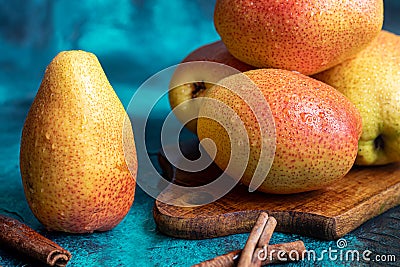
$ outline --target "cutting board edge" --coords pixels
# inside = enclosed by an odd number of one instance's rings
[[[174,217],[164,212],[161,206],[169,206],[156,200],[153,209],[153,216],[159,230],[168,235],[179,238],[188,239],[206,239],[240,233],[245,233],[250,231],[259,213],[265,211],[278,220],[277,231],[289,233],[300,234],[330,240],[335,240],[340,238],[352,231],[367,221],[400,204],[400,194],[391,194],[400,190],[400,183],[391,187],[377,195],[372,196],[361,205],[355,207],[342,214],[335,217],[329,217],[314,213],[294,211],[260,210],[235,211],[221,214],[217,216],[180,217]],[[201,225],[212,225],[215,227],[204,233],[195,229],[202,229]],[[241,217],[246,218],[245,224],[237,224]],[[315,220],[320,227],[316,228],[311,226],[311,221],[315,225]],[[375,208],[369,209],[363,209],[363,206],[372,206]]]
[[[278,223],[276,231],[280,232],[297,234],[310,236],[327,240],[333,240],[338,238],[336,227],[337,223],[335,218],[328,217],[321,215],[295,211],[257,210],[238,211],[220,214],[216,216],[199,216],[190,218],[182,216],[180,217],[174,217],[163,212],[162,206],[167,205],[156,200],[153,209],[153,216],[158,229],[163,233],[170,236],[186,239],[205,239],[242,233],[250,232],[260,212],[264,211],[277,219]],[[203,233],[204,225],[208,226],[207,231]],[[315,225],[320,225],[316,229]]]
[[[371,196],[368,200],[364,201],[361,205],[356,206],[344,213],[340,215],[335,217],[336,225],[337,238],[343,237],[346,234],[357,228],[369,220],[373,218],[382,214],[388,210],[395,207],[400,204],[400,195],[392,192],[400,192],[400,182],[375,195]],[[362,207],[369,206],[369,209],[368,209]]]
[[[237,225],[234,227],[228,227],[224,229],[220,229],[222,225],[227,226],[233,213],[227,214],[221,214],[217,216],[202,216],[190,218],[169,216],[161,211],[163,210],[159,208],[160,202],[156,200],[153,209],[153,217],[159,231],[169,236],[185,239],[193,240],[208,239],[235,234],[244,233],[250,231],[252,226],[251,221],[253,220],[241,220],[245,223],[241,225]],[[211,226],[210,225],[216,226],[213,228],[208,228],[206,232],[201,231],[203,225]],[[244,213],[249,213],[249,211],[244,211]]]
[[[400,193],[400,183],[398,175],[395,180],[395,184],[380,183],[378,195],[374,196],[367,192],[365,198],[359,199],[350,206],[343,207],[337,206],[343,213],[327,213],[319,212],[320,209],[312,210],[307,208],[302,211],[294,210],[290,211],[286,210],[276,211],[272,211],[274,206],[268,206],[264,209],[275,217],[281,217],[285,218],[285,214],[290,214],[280,228],[278,224],[277,231],[284,232],[302,234],[328,240],[338,239],[361,225],[370,219],[379,215],[391,208],[400,205]],[[225,206],[213,207],[209,210],[201,208],[195,211],[188,209],[183,209],[155,202],[153,212],[153,216],[159,229],[165,234],[176,237],[190,239],[203,239],[238,233],[248,232],[251,226],[231,227],[234,228],[229,230],[231,223],[224,227],[215,225],[222,222],[229,222],[227,213],[235,214],[236,213],[246,214],[252,218],[245,218],[253,224],[258,213],[262,211],[263,206],[253,207],[253,209],[241,210],[236,209],[232,210],[226,209]],[[168,161],[159,154],[159,162],[164,172],[166,179],[174,181],[178,173]],[[388,171],[385,167],[383,174],[393,177],[399,168],[390,168]],[[210,224],[210,219],[206,220],[204,216],[209,215],[212,210],[216,211],[214,216],[219,216]],[[382,176],[376,171],[368,172],[368,168],[363,175]],[[293,225],[303,227],[308,224],[309,229],[289,228]],[[338,195],[342,198],[347,196],[339,192]],[[350,187],[350,198],[354,192]],[[362,197],[364,195],[363,191],[360,191]],[[326,204],[330,205],[330,198]],[[221,232],[219,228],[226,228]],[[187,186],[190,183],[183,183]],[[395,166],[400,167],[400,163]],[[352,186],[358,186],[358,183]],[[364,206],[365,210],[361,210]],[[359,173],[359,178],[362,179]]]

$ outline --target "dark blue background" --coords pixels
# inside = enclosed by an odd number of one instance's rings
[[[103,1],[43,0],[0,0],[0,158],[0,213],[18,218],[71,251],[74,256],[69,266],[187,266],[243,246],[248,235],[244,234],[208,240],[190,241],[167,237],[157,231],[151,213],[153,200],[138,188],[134,205],[125,220],[112,231],[87,235],[71,235],[46,232],[30,212],[23,193],[18,163],[20,134],[25,117],[38,88],[46,66],[60,50],[81,49],[96,53],[111,83],[124,105],[128,104],[133,93],[147,78],[166,67],[179,63],[190,51],[202,45],[219,39],[212,22],[214,1],[200,0],[135,0]],[[346,236],[349,249],[364,250],[368,248],[376,253],[399,253],[399,228],[400,209],[395,208]],[[400,0],[385,0],[385,28],[400,35]],[[275,233],[271,243],[291,241],[301,238],[305,241],[307,248],[321,251],[329,247],[336,248],[336,242],[327,242],[301,236]],[[33,266],[28,260],[0,248],[0,266]],[[360,263],[339,261],[331,262],[314,262],[318,266],[355,265]],[[308,266],[311,262],[301,262],[298,266]]]

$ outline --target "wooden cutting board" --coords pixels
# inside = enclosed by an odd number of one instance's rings
[[[274,195],[255,192],[250,194],[244,185],[238,185],[226,195],[215,202],[202,206],[186,208],[169,205],[156,200],[153,211],[155,221],[160,231],[171,236],[188,239],[204,239],[250,231],[259,213],[264,210],[279,221],[276,230],[282,232],[295,233],[330,240],[337,239],[361,225],[361,224],[395,206],[400,204],[400,164],[392,164],[387,166],[373,167],[355,167],[340,181],[325,189],[311,192],[288,195]],[[197,186],[208,183],[220,175],[221,171],[213,164],[203,171],[196,173],[190,173],[177,169],[168,162],[161,150],[159,157],[159,163],[166,177],[177,184],[189,186]],[[197,140],[181,144],[182,153],[188,158],[193,159],[199,157],[198,145]]]

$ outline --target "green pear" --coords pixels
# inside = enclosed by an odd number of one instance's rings
[[[400,161],[400,36],[385,31],[381,31],[377,38],[365,49],[358,54],[355,58],[346,61],[334,67],[315,76],[318,79],[333,86],[345,95],[355,104],[361,114],[363,122],[363,126],[362,135],[359,141],[358,154],[356,160],[356,164],[361,165],[382,165],[394,162]]]
[[[20,168],[26,199],[33,213],[42,224],[49,230],[62,231],[74,233],[86,233],[96,231],[106,231],[116,226],[127,214],[134,200],[137,160],[133,133],[129,119],[119,99],[110,84],[96,56],[85,51],[66,51],[58,54],[47,67],[42,82],[27,116],[22,133],[20,153]]]

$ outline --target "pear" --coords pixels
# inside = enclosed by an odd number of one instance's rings
[[[187,55],[182,61],[182,63],[186,62],[201,61],[208,61],[220,63],[227,65],[236,69],[242,72],[254,69],[256,68],[243,62],[238,60],[237,58],[233,57],[227,49],[224,43],[220,40],[214,42],[204,45],[196,49]]]
[[[137,160],[133,133],[129,119],[119,99],[110,84],[97,58],[94,54],[83,51],[65,51],[58,54],[47,67],[42,82],[25,121],[22,133],[20,152],[20,170],[26,198],[30,208],[38,220],[49,230],[77,233],[89,233],[95,231],[105,231],[113,228],[124,218],[133,203],[136,180]]]
[[[210,78],[210,73],[205,72],[204,74],[196,77],[199,82],[184,83],[170,89],[169,94],[169,101],[172,109],[177,117],[181,122],[185,122],[185,118],[188,116],[187,109],[196,114],[198,113],[198,105],[186,101],[203,96],[206,89],[210,88],[212,84],[203,81]],[[240,61],[231,55],[222,41],[221,40],[202,46],[193,51],[183,59],[182,63],[198,61],[206,61],[224,64],[236,69],[241,72],[253,69],[255,68]],[[196,133],[197,125],[197,120],[193,119],[185,125],[188,129],[194,133]],[[174,109],[179,105],[188,105],[179,109]],[[177,77],[172,77],[172,81]]]
[[[261,133],[254,114],[246,103],[249,99],[254,103],[260,102],[264,96],[270,107],[276,128],[276,148],[272,166],[258,190],[267,193],[286,194],[302,192],[324,188],[345,176],[353,165],[357,152],[358,140],[361,134],[361,117],[354,105],[342,94],[330,86],[314,79],[296,72],[278,69],[259,69],[244,72],[260,89],[262,94],[258,95],[254,94],[257,99],[251,99],[251,93],[247,100],[238,96],[234,91],[222,86],[214,86],[208,89],[199,112],[197,127],[197,133],[200,140],[210,139],[215,143],[216,151],[214,161],[222,170],[226,170],[229,161],[232,141],[227,133],[227,129],[238,129],[231,116],[223,116],[228,107],[236,112],[246,129],[237,143],[244,147],[233,156],[247,162],[247,166],[242,177],[236,177],[238,172],[227,173],[236,179],[240,179],[246,185],[250,185],[254,172],[259,162],[262,144]],[[238,75],[233,75],[224,79],[220,84],[235,84]],[[203,147],[211,156],[214,152],[212,145]],[[246,156],[244,144],[247,140],[250,148],[248,156]],[[215,104],[223,103],[227,108],[216,109]],[[215,114],[222,114],[220,120],[215,120]]]
[[[252,66],[278,68],[298,71],[306,75],[311,75],[327,69],[353,56],[364,48],[374,39],[382,28],[383,20],[383,0],[377,0],[366,1],[362,0],[340,1],[334,0],[318,0],[314,1],[306,0],[287,1],[279,0],[217,0],[214,13],[214,23],[217,31],[231,54],[240,60]]]
[[[377,38],[365,49],[358,54],[355,58],[348,60],[338,65],[315,76],[316,78],[329,84],[347,96],[349,100],[353,102],[360,112],[363,120],[363,129],[359,144],[358,154],[356,160],[356,165],[382,165],[394,162],[400,161],[400,36],[394,34],[386,31],[381,31]]]

